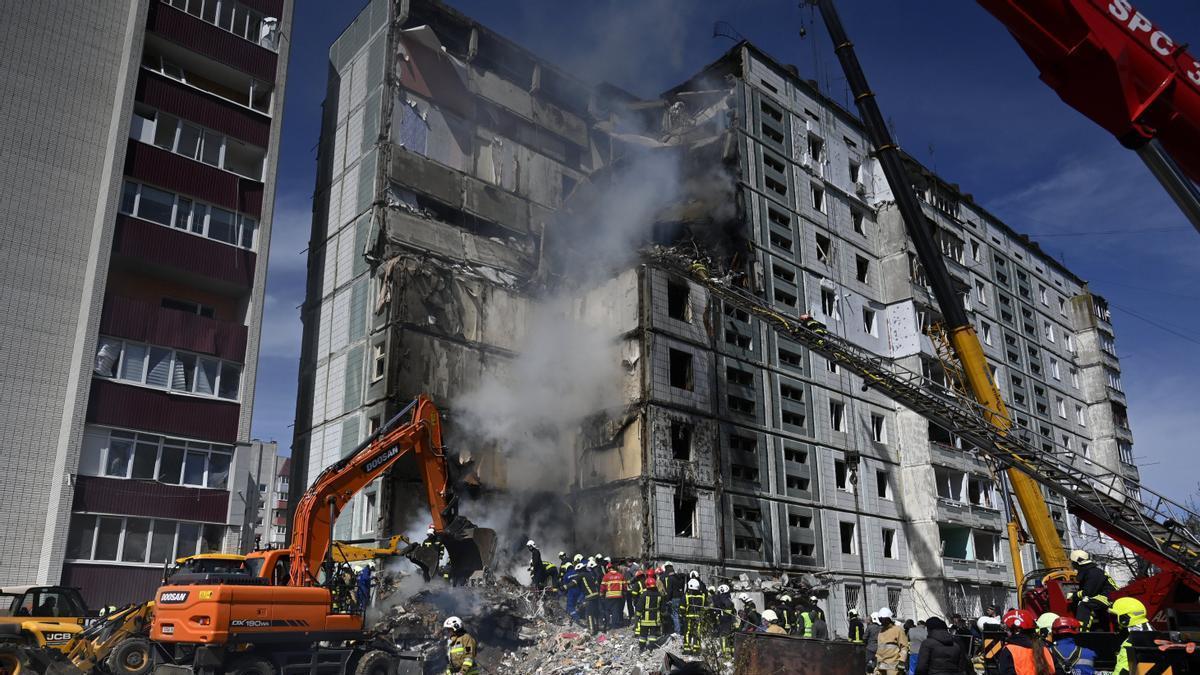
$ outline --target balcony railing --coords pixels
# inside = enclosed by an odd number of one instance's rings
[[[182,311],[164,308],[159,305],[145,301],[121,296],[109,295],[105,300],[101,321],[100,333],[147,343],[212,355],[231,361],[242,362],[245,358],[248,328],[242,324],[214,319]]]
[[[147,25],[148,30],[158,34],[190,50],[224,64],[232,66],[265,82],[274,82],[278,58],[275,52],[222,29],[188,13],[163,3],[152,2]]]
[[[162,270],[179,272],[209,279],[231,288],[250,289],[253,285],[257,257],[254,252],[210,240],[155,223],[124,215],[118,215],[113,250],[115,255],[136,259]]]

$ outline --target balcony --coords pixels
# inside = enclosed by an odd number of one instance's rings
[[[137,260],[169,276],[184,275],[189,281],[227,293],[243,293],[253,286],[257,258],[254,252],[125,215],[118,215],[113,248],[114,256]]]
[[[175,43],[204,56],[236,68],[265,82],[274,82],[278,56],[271,51],[178,9],[159,2],[151,2],[146,29]]]
[[[1005,583],[1011,583],[1011,578],[1007,564],[1000,562],[969,560],[947,557],[943,557],[943,569],[945,576],[949,578],[986,584]]]
[[[231,210],[258,218],[261,211],[263,195],[263,183],[234,174],[166,150],[130,139],[128,145],[124,170],[127,176]]]
[[[209,95],[150,70],[142,69],[134,100],[253,145],[264,148],[269,147],[270,135],[270,119],[216,96]]]
[[[240,405],[236,403],[179,394],[100,379],[93,379],[88,403],[87,418],[90,423],[127,428],[229,444],[235,444],[237,439]]]
[[[224,524],[228,511],[229,491],[169,485],[154,481],[132,480],[80,475],[77,479],[73,500],[72,511],[204,521]]]
[[[156,304],[126,297],[110,295],[106,297],[101,318],[100,332],[104,334],[172,348],[212,355],[235,362],[244,362],[248,328],[241,324],[209,318],[186,312],[163,308]]]

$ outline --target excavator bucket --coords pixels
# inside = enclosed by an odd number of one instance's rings
[[[471,527],[455,535],[448,537],[444,542],[449,555],[451,579],[457,583],[469,579],[472,573],[490,568],[495,550],[497,536],[495,531],[489,528]]]

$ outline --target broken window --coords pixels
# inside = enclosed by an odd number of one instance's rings
[[[858,234],[865,236],[866,235],[865,228],[865,221],[863,212],[857,209],[851,209],[851,218],[853,231]]]
[[[814,135],[809,134],[807,142],[807,158],[813,166],[820,165],[824,159],[824,143],[822,139]]]
[[[691,458],[691,452],[693,429],[693,425],[688,423],[676,420],[670,421],[670,440],[673,458],[677,460],[689,461]]]
[[[872,336],[876,335],[876,314],[875,310],[865,307],[862,309],[863,331]]]
[[[958,263],[963,265],[964,259],[964,243],[962,239],[945,230],[939,229],[935,232],[935,236],[938,240],[943,254]]]
[[[806,416],[802,413],[791,410],[783,410],[781,413],[781,422],[785,425],[797,427],[806,427]]]
[[[768,117],[778,122],[783,122],[783,112],[774,106],[769,104],[765,99],[760,99],[760,110]]]
[[[892,496],[890,484],[890,472],[883,470],[877,470],[876,475],[877,497],[881,499],[891,500]]]
[[[975,285],[976,295],[977,301],[984,306],[988,305],[986,288],[983,282],[977,279],[974,283]]]
[[[214,308],[210,306],[187,300],[183,300],[166,297],[161,298],[160,306],[164,308],[184,312],[201,316],[207,318],[214,318],[215,314]]]
[[[748,336],[742,335],[731,329],[726,329],[724,339],[727,344],[731,344],[740,349],[747,350],[751,348],[751,338]]]
[[[764,176],[764,184],[766,188],[774,192],[781,197],[786,199],[787,195],[787,186],[769,176]]]
[[[807,462],[808,457],[808,453],[802,449],[791,447],[785,444],[784,455],[786,461],[803,464]]]
[[[741,505],[735,504],[733,507],[733,515],[734,519],[753,523],[758,523],[762,522],[762,515],[760,509],[754,506]]]
[[[928,434],[931,442],[951,447],[956,447],[954,436],[947,430],[932,422],[928,422]]]
[[[1085,409],[1081,405],[1076,405],[1075,410],[1077,423],[1081,426],[1086,426],[1086,418]]]
[[[695,497],[689,497],[676,493],[674,503],[674,526],[675,536],[680,537],[694,537],[695,527],[695,518],[697,501]]]
[[[727,397],[727,404],[730,412],[738,413],[749,416],[755,415],[755,406],[754,402],[746,398],[730,394]]]
[[[797,307],[798,300],[796,296],[777,287],[773,292],[774,300],[779,303],[793,308]]]
[[[973,477],[969,476],[967,481],[968,493],[968,499],[972,506],[987,508],[994,508],[993,501],[993,484],[990,479],[978,477]]]
[[[738,480],[743,480],[757,483],[759,479],[759,468],[735,462],[731,462],[731,478]]]
[[[858,546],[855,534],[855,524],[851,522],[839,522],[839,531],[840,537],[841,553],[848,555],[858,555]]]
[[[748,387],[753,385],[754,378],[752,373],[733,367],[726,367],[726,378],[729,383],[740,386]]]
[[[812,524],[812,517],[798,513],[792,512],[788,514],[788,522],[790,528],[810,529]]]
[[[829,319],[838,320],[839,316],[837,310],[837,298],[836,294],[833,290],[822,288],[821,293],[822,313]]]
[[[814,210],[824,213],[825,211],[825,193],[824,189],[814,184],[811,187],[811,204]]]
[[[992,326],[985,321],[981,321],[980,325],[982,337],[986,345],[993,345],[992,330]]]
[[[886,443],[887,439],[885,417],[882,415],[872,413],[871,416],[871,430],[873,442],[881,443]]]
[[[856,255],[856,280],[865,284],[869,284],[870,263],[868,259],[860,255]]]
[[[384,377],[386,370],[386,351],[384,343],[377,343],[372,346],[372,382],[377,381]]]
[[[793,249],[793,241],[789,238],[772,231],[770,234],[770,241],[773,246],[791,252]]]
[[[780,384],[780,394],[782,398],[788,399],[796,402],[803,403],[805,399],[803,390],[797,387],[790,386],[785,384]]]
[[[764,122],[760,127],[761,132],[764,138],[780,146],[784,144],[784,137],[782,133],[771,127]]]
[[[884,558],[893,559],[898,558],[898,553],[895,545],[896,533],[896,529],[886,528],[882,528],[882,549]]]
[[[861,163],[851,160],[849,163],[849,173],[850,183],[856,185],[861,184]]]
[[[803,477],[790,474],[786,474],[786,486],[788,490],[808,491],[810,482],[808,478]]]
[[[734,539],[734,546],[736,551],[740,551],[757,553],[761,552],[762,544],[761,538],[748,536],[736,535]]]
[[[970,528],[939,523],[939,531],[942,553],[944,557],[962,560],[969,560]]]
[[[837,374],[840,372],[838,363],[832,359],[826,358],[825,361],[827,370],[832,374]]]
[[[974,554],[974,559],[980,561],[994,562],[998,560],[999,546],[999,536],[995,534],[977,531],[973,533]]]
[[[691,318],[690,305],[690,286],[685,282],[670,281],[667,285],[667,305],[668,315],[670,318],[686,322],[690,322]]]
[[[1132,450],[1132,445],[1129,441],[1118,439],[1117,442],[1119,461],[1127,465],[1135,465],[1134,456]]]
[[[790,228],[791,222],[790,216],[781,211],[770,206],[768,206],[768,217],[771,223],[786,228]]]
[[[849,478],[849,471],[846,462],[842,460],[834,460],[835,478],[835,487],[839,490],[847,492],[853,492],[853,486]]]
[[[764,151],[762,157],[764,165],[778,173],[782,174],[786,173],[786,166],[782,160],[769,153]]]
[[[973,261],[977,263],[980,262],[981,256],[981,246],[979,242],[971,239],[970,243],[971,257]]]
[[[845,408],[844,403],[831,400],[829,403],[830,423],[830,427],[833,431],[842,432],[846,432],[845,417]]]
[[[802,369],[803,365],[803,360],[801,355],[795,352],[779,347],[777,351],[780,363],[782,365],[797,369]]]
[[[669,348],[669,382],[671,387],[688,391],[693,390],[693,355],[685,351]]]
[[[772,265],[772,273],[774,277],[790,284],[794,284],[796,279],[796,272],[780,265]]]
[[[826,264],[831,264],[832,243],[829,237],[816,232],[815,237],[817,261]]]
[[[938,497],[957,502],[963,502],[963,485],[966,475],[964,472],[937,466],[935,466],[935,480]]]

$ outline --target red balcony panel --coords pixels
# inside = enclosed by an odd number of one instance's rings
[[[228,508],[229,492],[225,490],[170,485],[148,480],[129,480],[81,475],[77,477],[72,510],[76,511],[145,517],[200,521],[222,524],[226,522]]]
[[[136,567],[116,565],[69,563],[63,564],[62,577],[62,585],[79,589],[87,606],[92,609],[97,609],[107,606],[121,606],[155,597],[155,591],[161,584],[163,570],[161,566],[149,567]]]
[[[153,185],[202,200],[224,208],[241,212],[257,218],[261,212],[262,198],[262,183],[241,177],[195,160],[131,139],[128,143],[128,147],[124,169],[126,175]]]
[[[190,50],[245,72],[264,82],[274,82],[278,55],[273,52],[174,7],[158,2],[151,2],[146,28]]]
[[[260,12],[265,16],[279,18],[281,19],[284,6],[284,0],[240,0],[241,4]]]
[[[248,328],[240,324],[209,318],[186,312],[165,308],[149,302],[120,296],[109,295],[105,299],[101,318],[100,333],[156,345],[213,355],[231,361],[244,362]]]
[[[114,254],[139,259],[159,267],[193,274],[247,290],[253,286],[256,262],[256,253],[161,225],[125,215],[118,215],[113,250]]]
[[[142,69],[136,93],[136,100],[173,115],[183,118],[250,144],[263,148],[268,147],[270,135],[270,118],[233,103],[194,89],[157,73]]]
[[[93,379],[87,410],[87,422],[141,430],[229,444],[236,443],[240,405],[233,402],[174,394],[164,391],[99,379]]]

